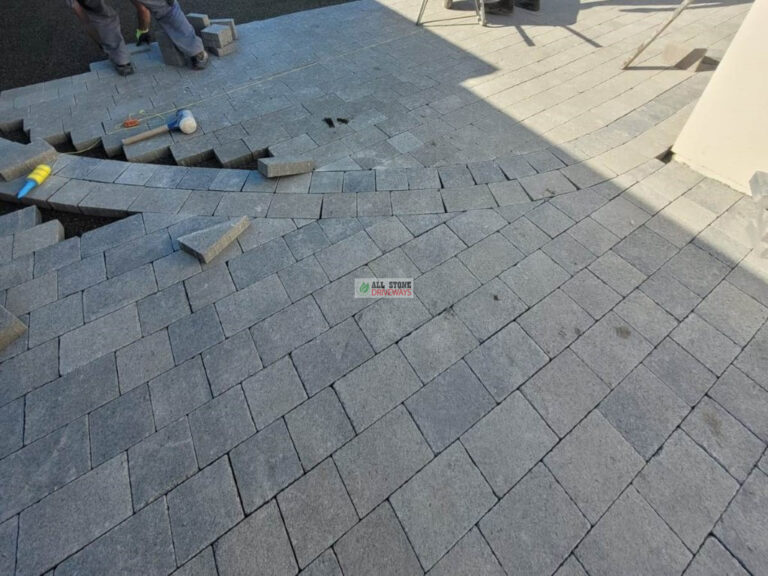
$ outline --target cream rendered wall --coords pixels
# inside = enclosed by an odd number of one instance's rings
[[[749,193],[749,180],[757,170],[768,171],[768,0],[755,1],[673,147],[674,157],[705,175],[721,181],[742,192]]]

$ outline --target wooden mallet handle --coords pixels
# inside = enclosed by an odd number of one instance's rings
[[[147,139],[155,136],[161,134],[168,132],[169,130],[168,126],[164,124],[164,125],[155,128],[142,133],[131,136],[122,140],[123,146],[127,146]]]

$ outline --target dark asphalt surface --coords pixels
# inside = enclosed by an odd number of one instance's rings
[[[41,82],[88,71],[89,63],[106,58],[101,51],[86,34],[78,20],[62,0],[0,0],[0,90]],[[342,3],[350,0],[180,0],[184,12],[199,12],[220,18],[234,18],[239,23],[269,18],[293,12]],[[108,0],[120,12],[124,35],[130,42],[134,38],[136,22],[134,8],[128,0]]]

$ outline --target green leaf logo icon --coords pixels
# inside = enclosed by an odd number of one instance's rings
[[[361,293],[365,294],[366,292],[367,294],[370,288],[370,287],[369,283],[363,282],[362,282],[359,289]]]

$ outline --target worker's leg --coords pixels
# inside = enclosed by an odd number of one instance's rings
[[[91,24],[87,14],[80,4],[75,0],[67,1],[67,5],[69,6],[85,28],[87,33],[95,43],[101,47],[101,42],[98,34]]]
[[[148,8],[157,22],[180,51],[190,57],[198,55],[204,52],[202,41],[195,33],[194,29],[183,13],[178,3],[174,0],[169,4],[169,0],[137,0]]]
[[[115,65],[124,66],[130,64],[130,56],[121,32],[119,16],[116,11],[103,0],[78,0],[85,11],[91,24],[98,34],[102,47]]]
[[[153,39],[150,31],[151,19],[151,13],[146,7],[137,0],[130,0],[136,9],[137,17],[136,41],[137,47],[144,44],[148,45],[152,43]]]

